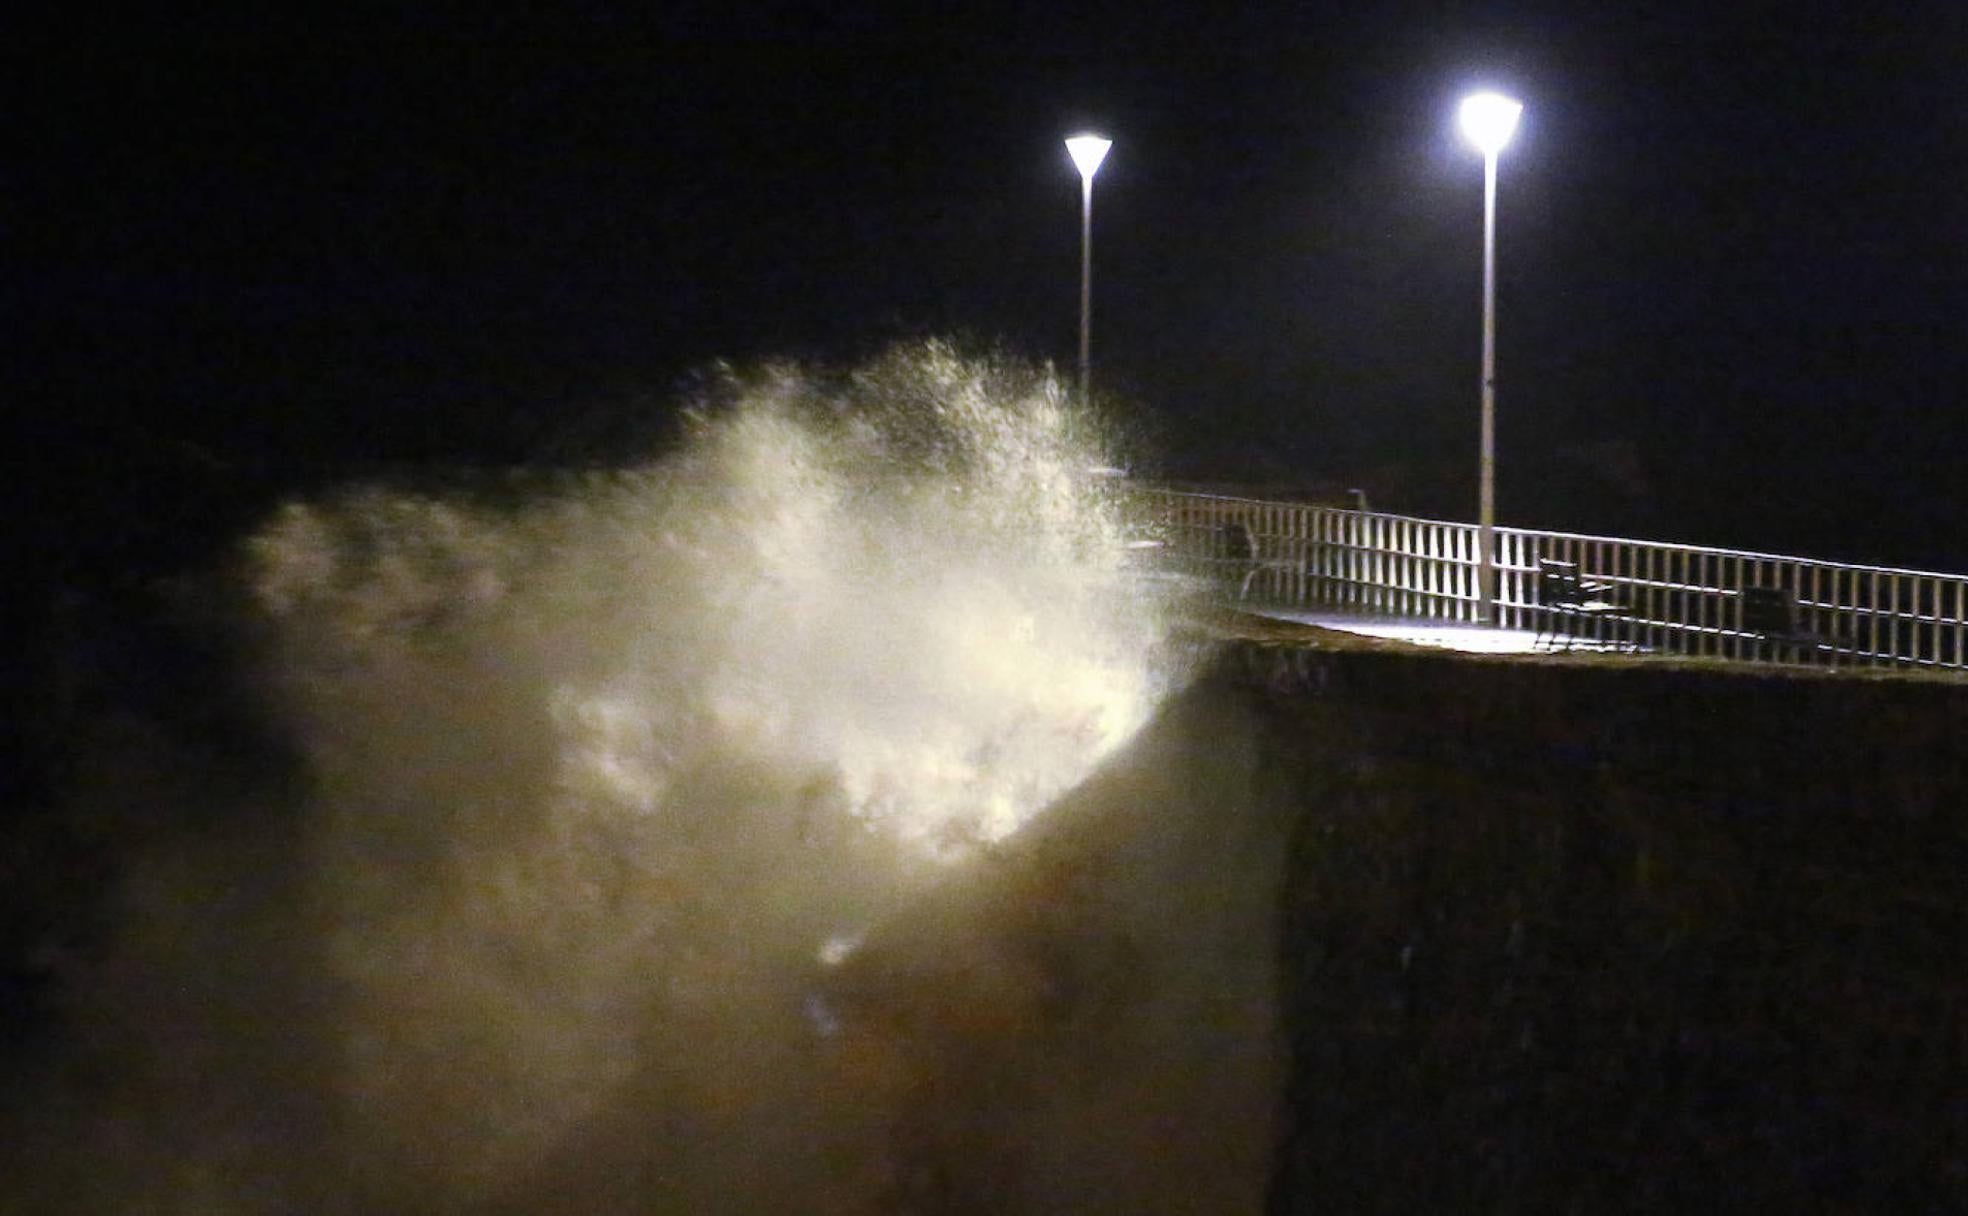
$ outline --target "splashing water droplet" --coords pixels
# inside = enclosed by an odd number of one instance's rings
[[[541,1144],[647,1078],[651,1048],[667,1054],[669,1100],[689,1110],[704,1070],[749,1071],[762,1093],[777,1056],[743,1049],[806,967],[840,963],[854,948],[835,926],[866,923],[946,867],[1015,832],[1135,732],[1176,679],[1159,593],[1127,578],[1129,519],[1104,436],[1048,372],[927,342],[899,349],[841,377],[775,367],[731,378],[692,411],[689,441],[664,461],[563,485],[515,505],[368,490],[286,508],[249,542],[251,588],[273,635],[273,674],[317,789],[312,874],[342,995],[343,1097],[368,1156],[450,1188],[520,1169]]]

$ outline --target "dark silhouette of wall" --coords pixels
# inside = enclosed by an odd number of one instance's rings
[[[1286,1131],[1270,1198],[1272,1211],[1961,1211],[1968,1202],[1968,897],[1968,684],[1645,663],[1490,661],[1394,650],[1321,652],[1250,646],[1238,658],[1264,688],[1276,769],[1294,774],[1299,815],[1286,886],[1280,952],[1290,1056]]]

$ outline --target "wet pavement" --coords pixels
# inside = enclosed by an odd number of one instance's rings
[[[1494,654],[1519,654],[1581,652],[1633,652],[1631,645],[1562,634],[1541,634],[1530,630],[1495,628],[1472,622],[1455,622],[1383,615],[1356,614],[1330,610],[1302,610],[1256,605],[1238,605],[1242,611],[1274,619],[1366,636],[1471,653]]]

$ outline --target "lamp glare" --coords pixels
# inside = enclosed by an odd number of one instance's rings
[[[1065,140],[1069,153],[1083,178],[1090,180],[1099,168],[1112,144],[1111,140],[1092,134],[1083,134]]]
[[[1510,141],[1523,107],[1519,102],[1495,93],[1486,92],[1469,96],[1460,104],[1459,121],[1465,137],[1486,156],[1495,156]]]

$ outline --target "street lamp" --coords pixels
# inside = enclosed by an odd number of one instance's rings
[[[1487,91],[1463,99],[1458,116],[1464,136],[1485,156],[1484,256],[1479,515],[1480,585],[1482,620],[1491,626],[1497,623],[1494,530],[1494,339],[1495,217],[1498,155],[1511,138],[1523,107],[1520,102]]]
[[[1090,400],[1091,234],[1092,192],[1094,176],[1112,145],[1112,141],[1094,134],[1082,134],[1066,139],[1065,145],[1081,176],[1083,185],[1080,334],[1079,357],[1080,400],[1084,407]]]

